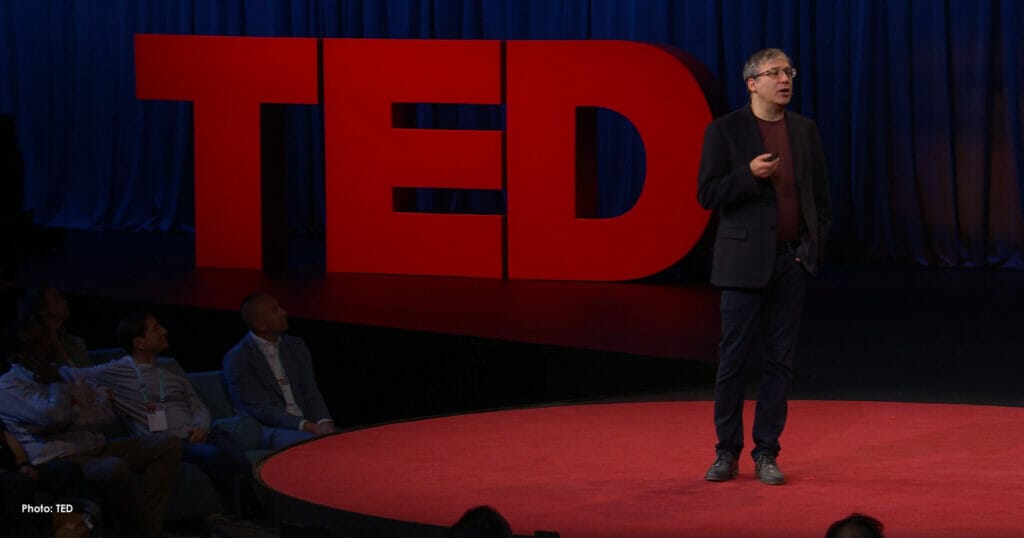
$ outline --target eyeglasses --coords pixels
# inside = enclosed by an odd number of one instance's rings
[[[777,68],[777,67],[762,72],[749,77],[755,79],[762,76],[768,76],[769,78],[776,79],[780,78],[781,74],[785,73],[789,79],[795,79],[797,76],[797,72],[796,68]]]

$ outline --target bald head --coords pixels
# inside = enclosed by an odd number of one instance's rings
[[[282,308],[275,297],[266,293],[259,292],[248,295],[241,303],[241,313],[243,320],[249,329],[256,335],[274,340],[288,329],[287,311]]]

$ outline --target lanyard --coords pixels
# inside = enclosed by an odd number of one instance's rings
[[[133,359],[131,363],[136,373],[144,403],[148,405],[150,402],[149,395],[145,384],[142,378],[140,369]],[[165,403],[164,379],[162,368],[156,368],[159,382],[160,400],[161,405]]]

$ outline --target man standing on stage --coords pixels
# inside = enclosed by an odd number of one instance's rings
[[[716,458],[704,478],[709,481],[725,481],[736,477],[744,441],[742,419],[745,384],[743,370],[749,356],[760,353],[763,360],[753,428],[755,476],[765,484],[780,485],[786,480],[776,461],[780,448],[779,439],[785,426],[797,339],[807,277],[816,273],[831,222],[829,186],[823,148],[815,122],[801,115],[786,110],[797,73],[782,50],[767,49],[755,53],[744,65],[743,74],[751,99],[750,104],[712,122],[706,130],[699,174],[698,201],[705,208],[718,211],[719,223],[714,250],[711,284],[721,287],[721,319],[720,362],[716,380],[714,417],[718,442]]]

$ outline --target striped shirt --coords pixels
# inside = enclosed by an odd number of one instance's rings
[[[113,392],[113,407],[118,414],[126,419],[136,434],[149,434],[148,414],[144,398],[144,392],[152,404],[159,404],[162,378],[165,411],[167,419],[168,431],[180,438],[188,438],[190,428],[195,427],[210,431],[210,413],[194,389],[180,365],[172,358],[160,357],[152,364],[138,364],[138,374],[135,361],[129,354],[119,359],[88,368],[61,368],[61,375],[67,379],[82,378],[111,388]]]

